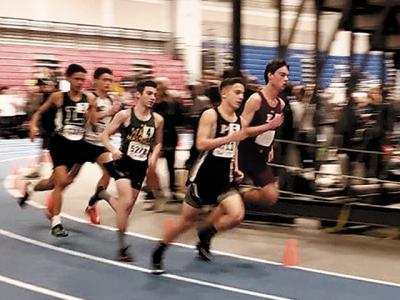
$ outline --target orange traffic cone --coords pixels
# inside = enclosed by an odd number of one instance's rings
[[[282,264],[285,266],[297,266],[299,265],[299,261],[297,245],[297,240],[293,239],[288,239],[286,245],[286,247],[284,253]]]

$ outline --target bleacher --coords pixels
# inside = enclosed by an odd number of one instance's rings
[[[243,59],[242,57],[242,68],[252,75],[257,77],[260,83],[264,83],[264,71],[266,63],[276,58],[278,53],[276,47],[269,47],[244,45],[242,48]],[[353,63],[357,64],[366,63],[363,67],[363,71],[374,79],[381,79],[385,75],[382,69],[384,65],[383,60],[383,54],[373,52],[368,54],[357,54],[353,55]],[[288,49],[287,60],[290,66],[289,81],[303,83],[304,81],[305,66],[303,61],[308,57],[312,58],[307,50]],[[337,66],[348,66],[350,62],[350,57],[328,56],[322,70],[320,77],[320,82],[323,88],[328,87],[331,81],[340,71]],[[327,55],[325,54],[321,54],[321,58]]]
[[[146,60],[152,62],[154,77],[169,77],[171,81],[171,87],[180,90],[184,88],[184,68],[182,62],[173,59],[170,55],[156,54],[141,54],[118,51],[107,51],[83,49],[72,49],[59,47],[14,45],[8,44],[0,44],[0,67],[2,71],[0,75],[0,85],[13,86],[23,90],[28,88],[27,81],[33,78],[37,64],[36,62],[38,55],[51,55],[57,60],[62,71],[71,63],[77,63],[83,65],[91,75],[95,68],[101,66],[105,66],[111,68],[114,72],[117,81],[124,77],[133,75],[133,66],[136,60]]]

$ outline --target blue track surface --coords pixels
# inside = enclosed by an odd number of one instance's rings
[[[48,223],[41,210],[33,207],[21,210],[1,183],[0,191],[0,275],[63,294],[84,299],[191,299],[255,299],[259,298],[274,299],[398,299],[400,294],[399,287],[339,277],[236,258],[217,254],[213,263],[206,263],[198,260],[194,254],[193,249],[177,246],[171,246],[166,254],[165,266],[169,273],[162,276],[149,275],[149,256],[156,242],[151,240],[135,237],[129,237],[137,261],[131,265],[115,262],[117,240],[115,232],[86,224],[64,219],[70,234],[67,238],[57,239],[50,236]],[[0,299],[57,299],[55,297],[24,289],[0,280]],[[15,151],[11,154],[1,154],[0,176],[2,181],[12,165],[8,160],[17,155]]]

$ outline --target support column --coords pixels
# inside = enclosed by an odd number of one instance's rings
[[[32,13],[33,16],[32,19],[41,20],[47,20],[48,18],[48,0],[36,0],[34,4],[35,5],[32,5],[33,10]]]
[[[349,68],[351,49],[351,45],[352,33],[349,31],[338,31],[336,34],[335,39],[332,44],[329,52],[329,56],[342,57],[341,62],[339,62],[341,69],[337,69],[338,72],[350,72],[350,66]],[[347,87],[342,83],[337,84],[330,85],[330,90],[333,94],[334,100],[337,103],[344,103],[346,100]]]
[[[114,1],[112,0],[101,0],[101,4],[102,24],[106,26],[115,26],[114,17],[115,13],[114,12]]]
[[[233,71],[235,76],[240,76],[241,74],[240,69],[241,71],[241,0],[233,0],[233,31],[232,29],[233,34],[233,38],[232,42],[233,46]]]
[[[177,41],[177,46],[182,48],[184,64],[188,76],[187,80],[190,81],[198,80],[201,76],[201,58],[202,34],[201,11],[201,0],[175,0],[176,18],[175,26],[174,30]]]
[[[362,70],[367,62],[368,53],[370,48],[370,34],[368,33],[358,32],[354,32],[353,35],[353,58],[353,67],[355,67],[359,70],[362,71]]]

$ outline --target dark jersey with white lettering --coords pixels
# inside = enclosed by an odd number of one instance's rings
[[[134,112],[134,108],[131,108],[131,115],[130,124],[126,127],[121,126],[120,131],[122,140],[120,149],[122,153],[130,157],[137,162],[142,163],[147,163],[148,158],[151,152],[155,142],[155,137],[156,129],[155,120],[153,112],[148,120],[143,121],[137,118]]]
[[[275,135],[275,130],[270,130],[253,137],[251,137],[244,140],[239,144],[239,169],[244,172],[245,176],[244,182],[248,184],[262,187],[274,181],[275,179],[274,173],[271,167],[267,163]],[[250,124],[249,127],[262,125],[271,121],[276,114],[282,114],[282,101],[279,97],[275,107],[271,107],[262,93],[258,92],[262,100],[260,107],[255,113],[253,119]]]
[[[269,152],[275,136],[275,128],[274,130],[270,130],[253,137],[248,138],[241,142],[239,146],[240,156],[245,155],[252,155],[253,150],[250,150],[250,153],[246,151],[253,148],[253,144],[258,149],[262,148],[264,152],[268,154]],[[262,125],[270,122],[274,118],[276,114],[282,114],[282,104],[280,98],[277,98],[277,104],[275,107],[271,107],[264,96],[260,90],[258,93],[262,99],[260,108],[256,111],[252,120],[248,127],[250,127]],[[245,151],[245,153],[241,152]]]
[[[63,93],[63,102],[61,106],[57,108],[55,123],[56,127],[56,133],[64,137],[69,140],[75,141],[82,140],[85,134],[86,114],[89,108],[88,100],[86,95],[82,94],[80,101],[74,101],[70,99],[68,93]]]
[[[213,149],[201,152],[191,170],[189,182],[196,182],[199,186],[206,185],[211,189],[222,189],[227,187],[233,180],[233,164],[236,153],[237,143],[235,142],[230,142]],[[232,122],[225,120],[219,112],[217,108],[215,108],[217,115],[217,119],[214,136],[215,138],[222,137],[229,135],[240,130],[241,126],[240,117],[237,115],[236,121]]]

